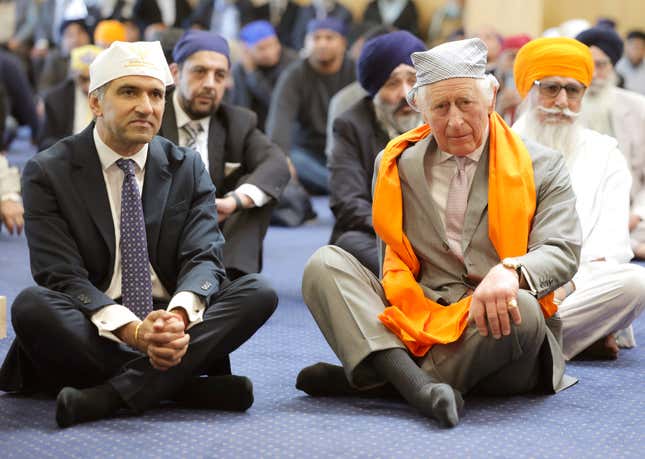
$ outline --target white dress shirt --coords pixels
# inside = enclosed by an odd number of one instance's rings
[[[115,152],[102,141],[95,127],[93,135],[100,162],[105,183],[114,227],[116,247],[112,279],[105,293],[108,297],[115,299],[121,297],[121,280],[122,274],[120,242],[121,193],[124,176],[123,172],[115,162],[123,157]],[[149,264],[152,286],[152,297],[164,301],[170,300],[167,311],[180,307],[186,311],[190,322],[188,328],[202,321],[205,305],[203,300],[192,292],[182,291],[176,293],[171,299],[169,294],[159,279],[153,268]],[[145,319],[137,317],[132,311],[121,305],[115,304],[103,307],[92,315],[91,320],[97,326],[99,335],[121,343],[113,331],[130,322]],[[133,160],[135,164],[135,175],[140,194],[143,188],[145,169],[148,151],[148,143],[139,152],[128,158]]]
[[[198,122],[202,128],[201,132],[197,135],[195,149],[199,153],[207,171],[209,169],[208,140],[210,117],[202,118],[198,120],[192,120],[184,111],[179,102],[177,91],[173,91],[173,105],[175,112],[178,134],[178,141],[180,146],[186,146],[189,139],[188,135],[183,128],[186,124]],[[236,193],[248,196],[256,207],[261,207],[270,201],[271,197],[255,185],[246,183],[241,185],[236,189]],[[238,163],[225,163],[225,177],[242,165]]]

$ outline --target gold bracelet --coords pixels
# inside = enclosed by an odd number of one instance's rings
[[[137,344],[139,339],[139,330],[143,322],[139,322],[136,326],[135,329],[134,336],[134,340],[135,348]]]

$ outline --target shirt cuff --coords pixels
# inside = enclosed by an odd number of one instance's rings
[[[11,201],[16,202],[22,204],[22,199],[19,193],[14,192],[11,192],[3,194],[0,197],[0,201]]]
[[[97,328],[100,336],[101,336],[116,342],[125,343],[112,332],[115,330],[133,321],[137,321],[141,320],[131,311],[122,305],[115,304],[103,307],[91,316],[91,320]]]
[[[173,296],[166,310],[170,312],[174,309],[181,308],[185,311],[188,317],[189,323],[186,329],[189,329],[193,326],[203,321],[203,314],[205,310],[205,304],[204,300],[194,293],[187,291],[180,291]]]
[[[238,193],[245,194],[252,200],[256,207],[261,207],[270,201],[271,197],[255,185],[250,184],[246,183],[239,186],[235,191]]]

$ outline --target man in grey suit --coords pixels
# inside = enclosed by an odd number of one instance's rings
[[[574,276],[579,258],[581,229],[573,210],[575,199],[561,154],[517,137],[494,111],[497,81],[485,74],[487,48],[482,41],[475,39],[447,43],[412,55],[418,81],[408,95],[409,104],[421,112],[427,124],[392,141],[380,156],[374,195],[374,228],[386,247],[381,281],[344,250],[330,246],[319,249],[306,265],[302,288],[305,301],[343,367],[320,363],[301,370],[296,386],[311,395],[383,394],[383,388],[394,388],[413,408],[447,426],[457,425],[463,404],[462,394],[477,393],[508,395],[538,390],[559,391],[575,381],[565,375],[557,310],[551,292]]]

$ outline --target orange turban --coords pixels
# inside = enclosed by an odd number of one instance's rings
[[[514,78],[517,89],[522,98],[526,97],[535,81],[545,77],[554,76],[573,78],[588,87],[592,79],[594,68],[594,63],[589,47],[574,39],[565,37],[537,38],[524,45],[517,54],[514,65]]]
[[[94,32],[94,40],[96,44],[100,43],[106,47],[116,41],[126,41],[126,28],[120,21],[114,20],[103,20],[98,23]]]

